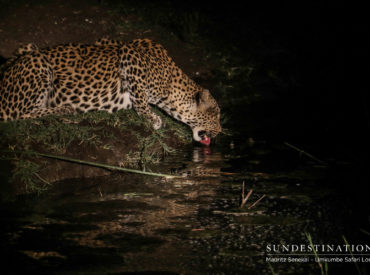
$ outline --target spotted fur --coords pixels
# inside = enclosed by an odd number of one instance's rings
[[[220,109],[208,90],[203,89],[178,68],[161,45],[146,39],[135,40],[127,44],[117,41],[102,39],[91,45],[75,44],[61,45],[43,49],[39,49],[33,44],[20,48],[14,58],[10,59],[7,63],[0,82],[0,120],[22,119],[39,117],[49,114],[61,114],[99,110],[104,110],[111,113],[121,109],[134,108],[138,114],[148,119],[152,124],[154,129],[159,129],[162,124],[161,118],[151,110],[150,105],[156,105],[173,117],[192,127],[194,140],[201,141],[202,135],[215,136],[221,131],[220,120]]]

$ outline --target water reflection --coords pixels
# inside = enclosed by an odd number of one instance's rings
[[[92,179],[63,181],[58,183],[45,195],[35,199],[27,198],[1,206],[2,227],[0,228],[1,258],[5,263],[1,272],[5,274],[23,274],[31,270],[39,274],[69,274],[112,274],[126,272],[147,272],[191,274],[265,274],[271,272],[265,261],[266,244],[307,244],[307,239],[304,232],[309,231],[315,240],[330,241],[337,236],[341,242],[341,229],[348,225],[345,219],[353,204],[343,207],[345,201],[333,190],[324,187],[328,180],[322,170],[308,163],[297,162],[297,158],[290,150],[284,151],[284,147],[275,148],[262,142],[243,149],[235,142],[235,149],[226,148],[227,158],[216,148],[192,148],[168,157],[155,171],[168,173],[170,171],[183,177],[168,180],[131,174],[118,174]],[[306,265],[287,263],[273,264],[274,271],[278,274],[313,274],[318,265],[314,262]],[[254,202],[264,194],[265,198],[251,210],[239,208],[239,201],[242,180],[246,182],[246,190],[254,189],[249,201]],[[324,213],[339,213],[336,215],[328,215]]]
[[[74,180],[59,182],[46,196],[28,201],[16,230],[5,234],[11,234],[11,243],[7,243],[19,258],[19,253],[30,260],[31,267],[35,269],[34,262],[43,271],[55,265],[60,269],[78,269],[89,270],[98,268],[128,271],[137,269],[144,270],[164,270],[181,271],[181,266],[186,271],[186,260],[192,257],[186,238],[187,234],[193,230],[198,230],[202,227],[197,220],[198,211],[201,205],[210,203],[215,195],[215,189],[220,183],[220,171],[223,160],[221,154],[208,148],[195,148],[190,156],[179,159],[169,158],[170,164],[183,163],[176,172],[187,176],[179,179],[167,180],[131,175],[116,174],[112,176],[86,180]],[[103,260],[96,261],[96,256]]]

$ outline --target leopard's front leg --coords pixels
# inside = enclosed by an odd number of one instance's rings
[[[134,109],[139,115],[144,117],[150,121],[152,125],[155,130],[159,129],[162,125],[162,121],[160,117],[151,110],[148,97],[147,92],[144,87],[141,83],[133,83],[133,85],[131,85],[130,98]]]
[[[147,69],[148,67],[146,59],[142,57],[142,55],[137,52],[129,46],[123,45],[119,52],[120,59],[119,70],[119,74],[123,91],[129,93],[129,97],[131,102],[134,109],[139,115],[144,117],[150,121],[152,125],[155,130],[159,129],[162,125],[162,121],[160,117],[153,112],[150,107],[149,104],[148,88],[146,84],[147,78]]]

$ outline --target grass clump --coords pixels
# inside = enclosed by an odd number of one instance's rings
[[[305,234],[309,243],[310,247],[311,247],[314,254],[316,260],[320,269],[321,275],[328,275],[328,263],[326,262],[322,263],[319,259],[319,255],[316,250],[314,246],[314,244],[310,233],[306,232],[305,233]]]
[[[2,159],[11,163],[12,170],[9,181],[23,184],[25,192],[42,192],[50,185],[47,178],[43,178],[43,170],[48,161],[26,152],[31,151],[62,156],[67,156],[77,159],[81,158],[87,161],[95,161],[94,157],[89,159],[90,152],[95,157],[97,162],[126,167],[145,169],[147,165],[157,163],[167,154],[174,151],[173,145],[174,141],[183,144],[191,141],[191,134],[189,128],[156,110],[163,120],[165,127],[157,131],[153,130],[149,122],[139,116],[133,110],[123,110],[113,114],[101,111],[67,116],[48,116],[36,119],[20,120],[0,123],[0,155]]]
[[[64,117],[47,116],[39,119],[25,120],[20,120],[3,123],[0,126],[0,130],[2,134],[1,144],[1,148],[7,147],[13,150],[28,150],[36,146],[44,150],[61,153],[74,141],[87,142],[93,144],[98,145],[100,141],[100,137],[93,133],[91,126],[82,124],[72,118]]]

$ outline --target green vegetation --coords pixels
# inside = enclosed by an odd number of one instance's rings
[[[355,260],[354,263],[358,274],[360,275],[364,275],[363,274],[360,268],[358,263]],[[345,236],[343,234],[342,237],[344,241],[344,242],[348,247],[349,245],[349,244]],[[353,259],[355,258],[351,250],[349,250],[352,260]]]
[[[85,161],[96,161],[83,153],[93,151],[98,161],[110,165],[118,165],[145,170],[147,165],[156,163],[168,153],[175,150],[172,144],[178,143],[183,144],[191,142],[191,133],[188,127],[157,111],[162,118],[165,126],[157,132],[153,130],[147,121],[138,116],[134,111],[129,110],[110,114],[106,112],[94,112],[70,116],[48,116],[36,119],[12,121],[0,124],[0,148],[2,149],[1,158],[11,162],[13,168],[10,181],[21,183],[25,192],[42,192],[50,185],[48,179],[43,178],[42,171],[48,164],[48,160],[37,157],[26,152],[31,151],[62,156],[68,155],[79,159],[83,157]],[[117,160],[110,160],[115,151],[120,159],[119,163],[113,163]]]
[[[328,263],[326,262],[323,263],[317,259],[319,259],[319,256],[314,246],[312,239],[311,234],[306,232],[307,233],[305,233],[308,240],[309,244],[311,247],[313,251],[319,267],[321,272],[321,275],[328,275]]]

